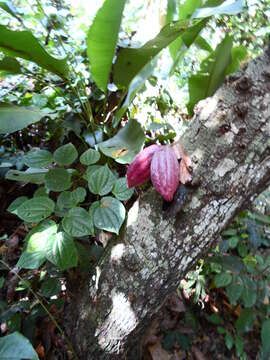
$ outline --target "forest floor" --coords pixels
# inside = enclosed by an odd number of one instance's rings
[[[173,294],[167,300],[148,330],[144,337],[144,360],[173,360],[238,359],[234,350],[229,350],[231,344],[225,338],[224,332],[234,333],[233,325],[240,312],[239,306],[233,307],[229,302],[224,291],[216,288],[210,284],[210,288],[202,301],[196,304],[193,303],[192,297],[183,290]],[[22,222],[15,216],[5,210],[16,197],[32,195],[35,189],[34,185],[20,185],[14,182],[3,181],[0,187],[0,255],[6,265],[0,264],[0,325],[1,335],[5,335],[9,331],[21,331],[30,338],[40,358],[48,360],[53,359],[72,359],[74,355],[68,350],[65,340],[60,334],[55,324],[44,311],[40,311],[38,302],[31,292],[26,295],[30,306],[22,306],[25,302],[25,291],[17,275],[16,264],[21,254],[23,246],[23,240],[29,231]],[[20,276],[31,282],[31,287],[42,300],[58,323],[64,329],[64,312],[65,306],[69,300],[67,292],[63,286],[56,296],[46,297],[40,284],[43,274],[41,270],[20,270]],[[259,326],[255,326],[253,331],[248,333],[244,338],[244,345],[248,360],[255,360],[259,351],[260,341]],[[185,280],[182,280],[182,284],[185,290]],[[62,277],[62,285],[66,279]]]

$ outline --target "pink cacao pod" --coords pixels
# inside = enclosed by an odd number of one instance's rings
[[[172,201],[175,192],[179,184],[179,164],[176,156],[174,152],[170,147],[166,146],[162,146],[162,148],[155,152],[151,164],[151,179],[153,184],[156,189],[162,196],[166,201]]]
[[[154,154],[160,147],[159,145],[152,145],[148,147],[147,147],[140,152],[134,159],[128,167],[127,172],[127,183],[129,188],[137,186],[143,183],[149,179],[150,179],[150,168],[152,159]]]

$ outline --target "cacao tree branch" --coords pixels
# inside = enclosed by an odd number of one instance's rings
[[[215,243],[222,231],[240,210],[270,184],[270,57],[266,51],[262,56],[251,62],[235,75],[229,78],[214,96],[199,103],[195,112],[195,116],[181,141],[184,149],[191,158],[193,166],[193,186],[186,205],[174,218],[168,218],[162,213],[162,197],[153,190],[146,192],[134,205],[129,213],[126,230],[122,238],[108,251],[106,256],[98,266],[96,276],[84,283],[81,289],[73,285],[73,300],[69,308],[68,315],[69,332],[81,359],[140,359],[140,348],[137,343],[150,319],[161,306],[167,295],[176,289],[180,280],[199,258],[203,257]]]

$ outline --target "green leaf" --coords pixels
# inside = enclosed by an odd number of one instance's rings
[[[19,62],[14,58],[6,56],[0,62],[0,72],[6,73],[9,74],[21,74],[21,66]]]
[[[211,46],[209,44],[202,36],[198,36],[195,41],[196,42],[194,42],[197,47],[210,53],[214,51],[213,50]],[[227,69],[228,71],[228,68]]]
[[[102,6],[97,13],[89,30],[87,40],[87,52],[91,67],[91,73],[96,84],[105,92],[107,91],[107,85],[109,80],[109,76],[115,51],[123,12],[126,0],[105,0]]]
[[[39,268],[46,260],[46,250],[47,244],[51,236],[53,236],[57,231],[57,224],[51,220],[47,220],[34,227],[28,234],[25,240],[26,248],[23,252],[17,264],[17,268],[35,269]]]
[[[244,309],[240,314],[236,322],[236,329],[239,335],[252,330],[254,323],[254,310],[252,309]]]
[[[239,46],[237,47],[233,47],[231,51],[231,62],[227,67],[226,71],[226,75],[233,73],[234,73],[239,69],[242,62],[247,58],[248,52],[247,48],[243,46]]]
[[[227,332],[226,331],[225,339],[225,343],[227,348],[230,350],[232,349],[234,342],[232,336]]]
[[[215,275],[214,280],[215,284],[217,288],[224,287],[228,286],[231,282],[232,280],[232,275],[230,273],[226,272],[221,272],[223,273],[217,274]]]
[[[233,279],[232,283],[227,286],[226,288],[226,292],[230,302],[232,305],[236,305],[237,302],[241,296],[244,288],[242,280],[239,276],[234,276]]]
[[[52,155],[49,151],[40,149],[33,149],[26,154],[24,155],[23,160],[25,164],[29,167],[35,168],[39,168],[39,169],[47,166],[51,164],[52,162]]]
[[[129,85],[128,91],[123,104],[121,106],[117,111],[114,118],[113,123],[113,127],[117,127],[122,117],[135,97],[137,93],[142,87],[147,79],[152,73],[157,63],[157,55],[156,57],[148,62],[138,73],[132,80],[130,84]]]
[[[7,210],[9,212],[15,215],[17,215],[17,211],[20,205],[24,203],[24,202],[29,199],[25,196],[21,196],[21,197],[16,198],[9,206]]]
[[[127,87],[131,81],[149,61],[153,59],[161,50],[167,46],[184,32],[188,26],[188,21],[182,21],[174,22],[170,23],[163,27],[158,35],[153,39],[149,41],[143,46],[139,48],[122,48],[119,52],[116,62],[114,66],[114,71],[113,78],[115,83],[123,86]]]
[[[63,232],[58,232],[52,236],[49,240],[47,244],[46,255],[47,259],[55,265],[61,270],[63,271],[73,267],[77,266],[78,260],[78,254],[77,249],[71,236]]]
[[[52,72],[56,74],[61,78],[66,79],[68,74],[68,67],[67,63],[65,59],[57,59],[48,54],[44,48],[40,44],[30,31],[17,31],[9,30],[6,26],[0,25],[0,49],[7,55],[15,57],[19,57],[33,62],[45,69]]]
[[[240,336],[236,335],[235,338],[235,346],[237,355],[240,356],[243,354],[243,350],[244,346],[242,338]]]
[[[25,171],[11,170],[8,171],[5,177],[6,179],[28,183],[40,184],[44,183],[45,179],[45,176],[48,171],[47,169],[34,169],[30,168]]]
[[[89,214],[85,209],[78,207],[69,210],[69,211],[62,221],[62,224],[64,229],[66,233],[74,237],[80,237],[89,235],[93,235],[92,231],[91,222],[91,218]]]
[[[123,164],[130,163],[136,155],[138,153],[139,153],[143,146],[145,138],[144,132],[139,123],[132,118],[115,136],[108,140],[99,144],[98,146],[101,151],[106,155],[114,159],[119,163]]]
[[[231,60],[232,36],[226,35],[222,42],[218,45],[215,51],[211,54],[202,62],[200,70],[197,74],[193,75],[189,78],[189,95],[190,99],[187,105],[188,110],[190,115],[192,115],[194,106],[201,100],[213,95],[225,79],[227,66],[230,64]]]
[[[99,201],[94,201],[96,202],[92,203],[89,209],[89,214],[91,218],[91,221],[90,224],[93,235],[95,233],[94,224],[94,214],[95,210],[99,207]]]
[[[121,201],[124,201],[130,199],[134,192],[134,188],[129,189],[127,186],[127,181],[125,177],[117,179],[112,190],[112,192],[117,199]]]
[[[45,187],[39,187],[34,193],[34,197],[39,196],[48,196],[49,192]]]
[[[20,257],[18,262],[16,265],[17,268],[32,269],[37,269],[46,261],[46,257],[44,253],[38,252],[23,252]]]
[[[22,359],[35,360],[39,360],[38,356],[31,344],[29,340],[21,334],[17,332],[13,333],[0,338],[0,358],[4,360],[15,360]]]
[[[17,210],[17,212],[18,216],[23,220],[27,222],[33,223],[37,223],[46,218],[50,216],[53,212],[55,207],[55,203],[50,199],[46,197],[34,197],[33,199],[27,200],[21,204]]]
[[[78,157],[78,153],[75,147],[72,143],[68,143],[56,149],[53,155],[55,161],[60,165],[69,165],[73,163],[77,158]]]
[[[110,192],[112,189],[116,179],[115,178],[113,174],[110,170],[107,165],[105,165],[93,172],[89,179],[88,184],[90,190],[93,194],[104,195]]]
[[[52,296],[59,294],[61,290],[61,282],[59,279],[55,278],[50,278],[48,279],[42,283],[41,289],[40,289],[43,296],[50,298]]]
[[[85,180],[90,181],[91,178],[93,173],[97,170],[101,168],[103,166],[101,165],[91,165],[93,166],[88,166],[85,174],[84,177]]]
[[[80,203],[84,201],[86,196],[86,191],[84,188],[80,187],[77,188],[71,192],[69,191],[65,191],[60,194],[57,199],[57,204],[60,209],[64,209],[64,208],[68,209],[74,207],[75,207]]]
[[[13,133],[41,120],[44,116],[48,116],[48,113],[43,112],[36,108],[31,108],[21,107],[4,103],[0,103],[0,134]],[[1,39],[1,34],[0,37]]]
[[[89,149],[83,153],[80,157],[80,162],[84,165],[90,165],[94,164],[99,161],[100,157],[100,153],[98,151],[91,149]]]
[[[94,212],[94,223],[97,228],[101,229],[118,234],[121,227],[124,221],[125,217],[125,208],[122,203],[118,200],[112,197],[103,197],[99,202],[99,207],[96,208]]]
[[[243,0],[237,0],[233,2],[231,1],[233,0],[226,0],[228,1],[224,1],[221,5],[213,7],[204,7],[196,10],[193,15],[192,18],[198,18],[209,17],[209,16],[225,14],[230,15],[235,15],[241,12],[243,8],[244,2]]]
[[[270,335],[270,319],[268,319],[263,322],[261,330],[261,331],[262,351],[265,359],[270,355],[270,341],[269,343]]]
[[[257,285],[255,281],[246,276],[243,280],[243,282],[244,288],[242,293],[241,298],[243,301],[245,307],[248,308],[254,306],[255,302],[256,304],[257,294]]]
[[[66,169],[62,168],[55,168],[50,170],[49,170],[47,174],[45,176],[45,185],[48,190],[56,192],[63,191],[69,189],[71,185],[71,175]]]

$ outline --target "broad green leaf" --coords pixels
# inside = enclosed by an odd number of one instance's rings
[[[23,220],[27,222],[33,223],[37,223],[46,218],[50,216],[53,212],[55,207],[55,203],[50,199],[46,197],[34,197],[34,198],[26,201],[22,203],[17,210],[17,213],[19,217]]]
[[[87,40],[87,52],[91,67],[91,73],[96,84],[105,92],[107,91],[107,86],[112,65],[112,62],[117,44],[118,34],[120,27],[123,12],[126,0],[105,0],[102,6],[97,13],[89,30]]]
[[[16,266],[20,268],[32,269],[36,269],[40,267],[44,263],[46,259],[46,247],[50,237],[54,235],[57,231],[57,224],[51,220],[47,220],[36,226],[30,231],[25,239],[26,247],[21,256]]]
[[[265,224],[270,225],[270,216],[262,214],[257,213],[253,213],[254,219]]]
[[[241,278],[237,275],[238,276],[234,276],[233,279],[232,283],[227,286],[226,288],[226,292],[230,302],[232,305],[236,305],[237,302],[241,296],[244,288],[243,283]]]
[[[50,298],[52,296],[59,294],[61,290],[61,283],[60,279],[54,278],[50,278],[48,279],[42,283],[41,289],[40,289],[43,296]]]
[[[63,271],[73,267],[77,266],[78,260],[78,254],[77,249],[71,236],[63,232],[58,232],[52,236],[49,240],[47,244],[46,255],[47,259],[55,265],[61,270]]]
[[[36,352],[28,339],[18,332],[13,333],[0,338],[0,358],[3,360],[16,360],[21,359],[36,360],[40,360]]]
[[[238,334],[240,335],[244,333],[252,330],[254,323],[254,313],[253,309],[243,309],[238,318],[236,322],[236,329]]]
[[[7,28],[6,26],[0,25],[0,49],[7,55],[15,57],[19,57],[33,62],[45,69],[54,73],[61,77],[61,78],[66,79],[68,75],[68,66],[65,59],[57,59],[51,56],[40,44],[30,31],[14,31]]]
[[[178,19],[176,20],[185,20],[189,19],[197,7],[198,7],[202,4],[202,0],[186,0],[184,3],[179,5],[178,10]],[[176,63],[177,63],[180,58],[181,49],[183,44],[183,40],[182,37],[179,37],[170,44],[169,47],[170,53],[173,60],[175,64],[173,64],[172,68],[174,68]],[[176,19],[167,16],[166,23]],[[182,53],[185,50],[183,49]]]
[[[166,47],[186,30],[188,26],[188,21],[179,21],[170,23],[163,27],[158,35],[153,39],[148,42],[143,46],[139,48],[122,48],[119,52],[116,62],[114,66],[114,71],[113,78],[115,83],[123,86],[127,87],[131,81],[147,63],[155,57],[162,49]]]
[[[263,360],[270,356],[270,340],[269,342],[270,336],[270,319],[268,319],[263,322],[261,330],[261,338],[262,344]]]
[[[27,200],[29,199],[25,196],[21,196],[21,197],[16,198],[9,206],[7,210],[9,212],[15,215],[17,215],[17,210],[21,204]]]
[[[127,181],[125,177],[117,179],[112,190],[112,192],[117,199],[121,201],[124,201],[130,199],[134,192],[134,188],[129,189],[127,186]]]
[[[189,95],[190,99],[187,105],[188,110],[190,115],[192,115],[194,106],[201,100],[213,95],[218,88],[223,82],[225,78],[226,74],[226,70],[231,61],[231,57],[232,39],[229,35],[226,35],[222,42],[218,45],[215,51],[211,54],[202,62],[200,70],[197,74],[193,75],[189,78]]]
[[[104,195],[109,193],[112,189],[116,179],[115,178],[113,174],[110,170],[107,165],[105,165],[93,172],[89,179],[88,184],[90,190],[93,194]]]
[[[125,217],[125,208],[122,203],[118,200],[110,196],[102,198],[99,202],[99,207],[96,208],[94,212],[94,224],[97,228],[101,229],[118,234],[121,227],[124,221]]]
[[[69,165],[73,163],[77,158],[78,157],[78,153],[75,147],[72,143],[68,143],[56,149],[53,155],[55,161],[60,165]]]
[[[64,208],[68,209],[74,207],[75,207],[80,203],[84,201],[86,196],[86,191],[84,188],[80,187],[79,187],[72,191],[65,191],[60,194],[59,195],[57,199],[57,204],[60,209],[64,209]]]
[[[78,207],[69,210],[69,211],[62,221],[63,229],[64,227],[65,232],[73,237],[80,237],[89,235],[93,235],[92,230],[91,222],[91,218],[89,214],[85,209]]]
[[[6,73],[9,74],[20,74],[21,72],[21,67],[19,62],[14,58],[6,56],[0,62],[0,72]]]
[[[71,175],[66,169],[62,168],[56,168],[49,170],[47,174],[45,176],[45,185],[47,189],[51,191],[58,192],[66,190],[70,188],[71,184]]]
[[[44,116],[48,116],[48,113],[43,112],[36,108],[31,108],[21,107],[9,104],[0,103],[0,134],[13,133],[41,120]],[[0,37],[1,39],[1,34]]]
[[[94,164],[99,161],[100,157],[100,153],[98,151],[91,149],[87,149],[80,157],[80,162],[84,165],[90,165]]]
[[[157,63],[158,58],[156,57],[148,62],[139,72],[132,80],[130,84],[129,83],[128,91],[123,104],[121,106],[117,111],[114,118],[113,123],[113,127],[117,127],[122,117],[135,97],[137,93],[142,87],[147,79],[152,73]]]
[[[145,138],[144,132],[139,123],[135,119],[130,119],[129,121],[115,136],[108,140],[99,144],[98,147],[105,155],[115,159],[119,163],[123,164],[130,163],[136,155],[138,153],[139,153],[143,146]]]
[[[45,176],[48,171],[47,169],[34,169],[30,168],[25,171],[11,170],[8,171],[6,175],[6,179],[28,183],[40,184],[44,183],[45,179]]]
[[[235,15],[241,12],[243,8],[244,4],[244,0],[226,0],[228,1],[224,1],[221,5],[213,7],[204,7],[196,10],[193,15],[192,18],[200,18],[207,17],[215,15],[219,15],[223,14],[230,15]]]
[[[246,276],[243,280],[243,282],[244,288],[241,297],[242,301],[243,299],[244,306],[248,308],[254,306],[255,302],[256,304],[257,294],[257,285],[255,281],[254,281],[250,278]]]
[[[226,272],[221,272],[223,273],[217,274],[215,275],[214,280],[215,284],[217,288],[224,287],[228,286],[231,282],[232,280],[232,275],[230,273]]]
[[[47,166],[51,164],[52,162],[52,155],[49,151],[40,149],[33,149],[26,154],[24,155],[23,160],[25,164],[29,167],[34,168],[39,168],[39,169]]]

